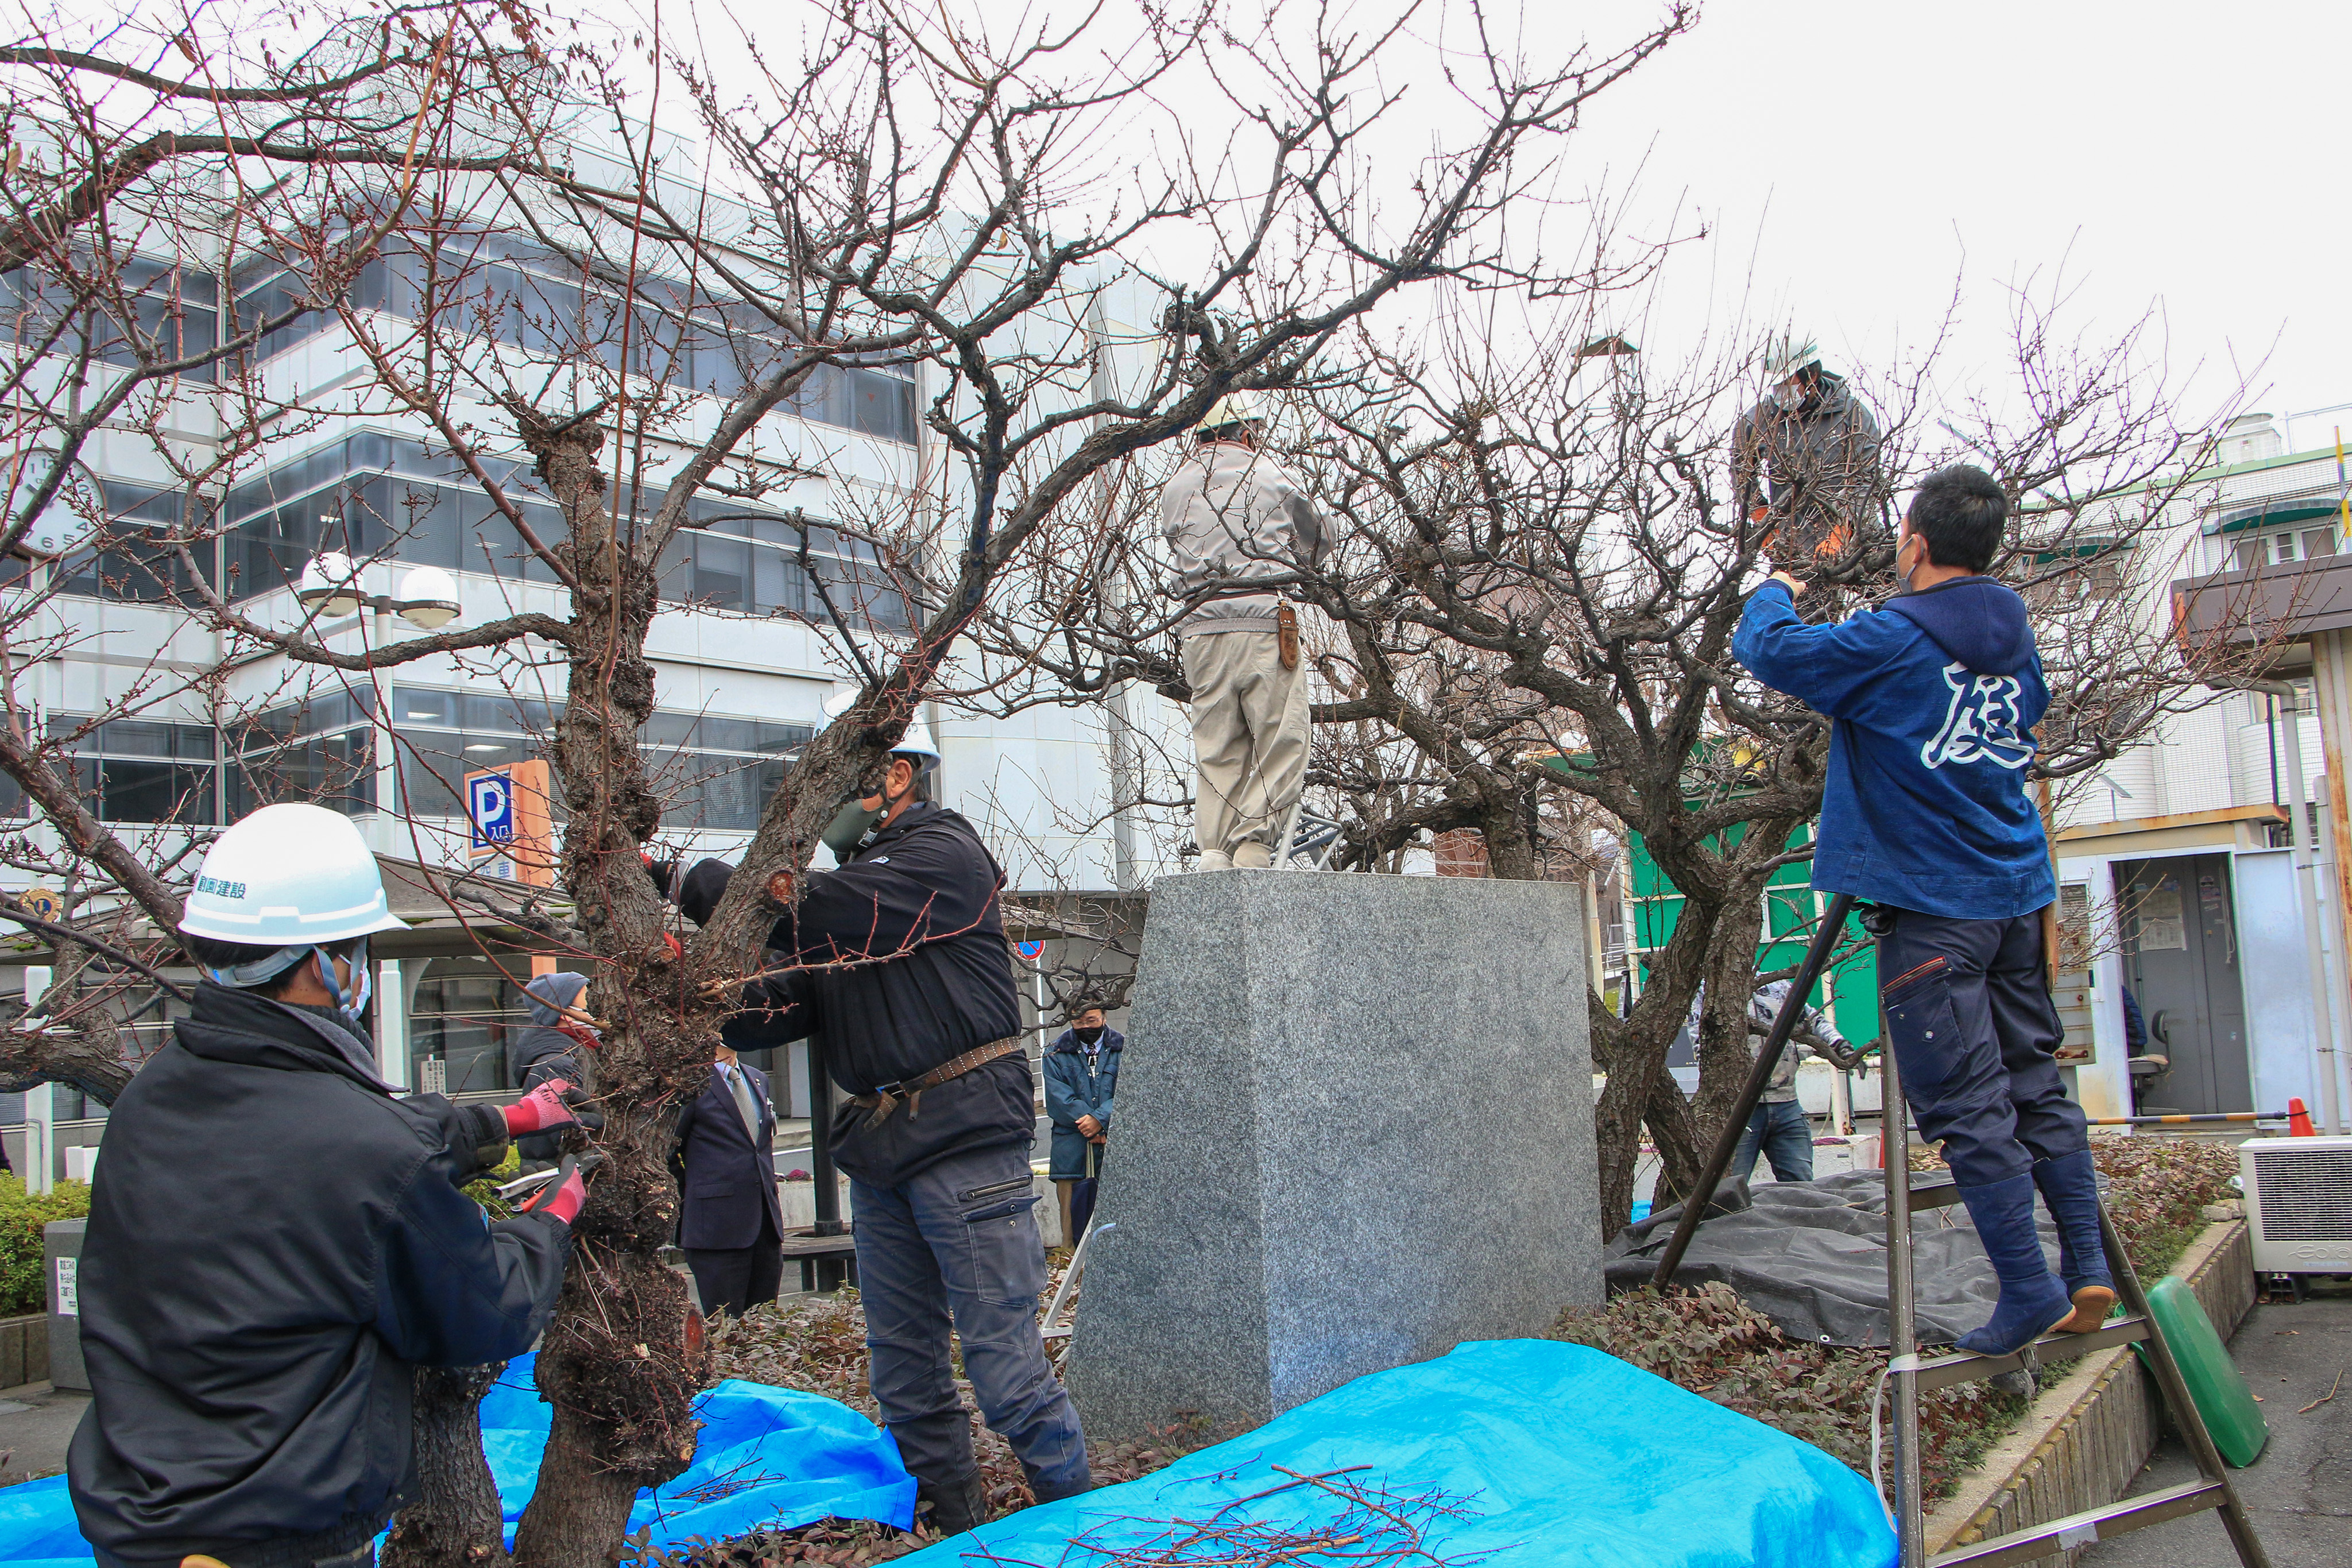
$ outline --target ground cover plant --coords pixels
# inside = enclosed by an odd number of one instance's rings
[[[1825,1450],[1866,1475],[1869,1468],[1871,1396],[1889,1358],[1887,1351],[1817,1345],[1791,1339],[1720,1283],[1663,1294],[1647,1289],[1620,1295],[1598,1309],[1571,1309],[1557,1323],[1553,1336],[1600,1349]],[[2107,1202],[2137,1272],[2148,1282],[2171,1266],[2203,1224],[2203,1207],[2237,1197],[2231,1182],[2239,1166],[2234,1145],[2202,1140],[2138,1137],[2094,1140],[2095,1160],[2108,1183]],[[1922,1395],[1923,1484],[1928,1499],[1941,1498],[2024,1413],[2025,1400],[1981,1383]],[[1932,1150],[1914,1151],[1915,1169],[1943,1168]],[[2062,1375],[2066,1364],[2050,1364],[2044,1373]]]

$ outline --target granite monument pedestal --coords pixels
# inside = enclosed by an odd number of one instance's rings
[[[1189,1414],[1252,1427],[1362,1375],[1436,1355],[1466,1340],[1540,1334],[1565,1307],[1602,1298],[1581,890],[1574,884],[1240,869],[1166,878],[1156,886],[1143,941],[1093,1239],[1066,1375],[1091,1437],[1130,1437]]]

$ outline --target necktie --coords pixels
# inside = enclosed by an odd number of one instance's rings
[[[757,1105],[749,1090],[747,1081],[740,1069],[732,1064],[725,1064],[719,1069],[730,1088],[749,1135],[756,1145],[761,1120]]]

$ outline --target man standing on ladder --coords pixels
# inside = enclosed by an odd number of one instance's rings
[[[2056,895],[2045,831],[2023,779],[2035,752],[2032,730],[2050,701],[2022,600],[1985,572],[2002,545],[2008,501],[1989,474],[1956,465],[1927,477],[1899,532],[1895,567],[1905,590],[1879,610],[1823,627],[1804,624],[1793,605],[1806,584],[1781,570],[1750,597],[1734,643],[1735,655],[1761,680],[1832,718],[1833,728],[1812,883],[1818,891],[1848,893],[1880,905],[1879,976],[1888,1036],[1924,1137],[1943,1142],[1943,1153],[2000,1283],[1992,1320],[1958,1340],[1960,1349],[1990,1356],[2014,1354],[2048,1331],[2094,1332],[2116,1299],[2101,1243],[2095,1183],[2084,1112],[2068,1099],[2053,1055],[2063,1033],[2045,982],[2041,912]],[[2050,1276],[2036,1231],[2033,1199],[2038,1187],[2059,1227],[2063,1282]],[[1891,1161],[1901,1158],[1905,1130],[1890,1125]]]
[[[1296,608],[1278,591],[1280,583],[1321,562],[1329,553],[1320,519],[1294,477],[1261,448],[1265,424],[1250,392],[1234,392],[1214,403],[1195,431],[1195,450],[1162,491],[1164,528],[1177,570],[1169,591],[1187,610],[1177,627],[1191,699],[1196,760],[1196,834],[1202,872],[1280,864],[1283,838],[1299,803],[1308,750],[1308,688],[1303,667]]]
[[[1826,370],[1816,340],[1790,332],[1768,344],[1763,357],[1769,393],[1735,425],[1730,465],[1737,502],[1773,558],[1807,570],[1832,565],[1847,555],[1858,533],[1866,539],[1878,509],[1880,432],[1874,417],[1843,377]]]

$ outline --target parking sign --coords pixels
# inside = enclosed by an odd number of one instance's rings
[[[510,774],[503,770],[469,773],[465,781],[467,810],[472,830],[471,848],[478,854],[500,851],[512,844],[516,835],[514,781]]]

